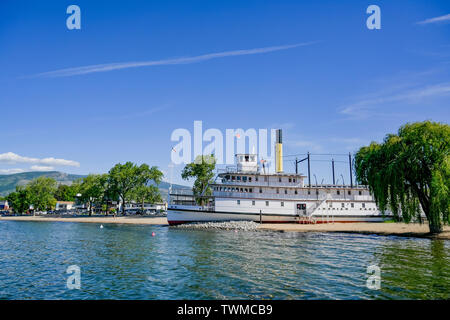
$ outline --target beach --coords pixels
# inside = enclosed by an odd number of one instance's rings
[[[27,221],[50,222],[70,222],[93,223],[98,223],[105,224],[109,223],[116,224],[135,224],[158,225],[168,225],[166,217],[115,217],[111,216],[105,217],[100,216],[90,217],[86,216],[80,217],[62,217],[40,216],[9,216],[7,217],[0,217],[0,221],[6,220],[13,221]]]
[[[261,230],[265,230],[285,232],[335,232],[352,233],[367,234],[388,235],[412,237],[421,237],[425,238],[430,237],[429,232],[429,228],[427,224],[421,224],[413,223],[409,224],[403,223],[365,223],[341,223],[319,224],[263,224],[258,228]],[[435,239],[439,239],[450,240],[450,226],[444,226],[444,231],[438,235],[431,236]]]
[[[352,233],[367,234],[388,235],[426,238],[430,237],[429,232],[428,225],[413,223],[409,224],[401,223],[331,223],[327,224],[261,224],[258,228],[258,230],[285,232],[333,232]],[[168,225],[166,217],[71,217],[29,216],[10,216],[8,217],[0,217],[0,221],[4,220],[17,221],[29,221],[62,222],[102,223],[124,224],[164,225]],[[444,226],[444,230],[441,234],[432,236],[435,239],[439,239],[450,240],[450,226]]]

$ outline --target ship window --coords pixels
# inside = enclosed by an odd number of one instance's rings
[[[247,177],[245,176],[242,177],[243,182],[246,182],[247,181]]]
[[[293,180],[294,184],[296,181],[296,179],[294,177]]]
[[[318,189],[317,191],[316,189],[316,195],[320,194],[319,193]]]
[[[249,162],[249,157],[247,154],[245,157],[245,161],[248,162]]]
[[[250,183],[252,181],[252,177],[249,177],[248,180]]]
[[[281,202],[281,207],[284,207],[284,202]]]
[[[240,188],[240,192],[244,192],[243,188]]]
[[[348,191],[348,195],[351,195],[351,191]]]
[[[278,195],[279,193],[279,189],[277,187],[276,192]]]
[[[365,203],[362,203],[362,207],[365,208]]]
[[[354,203],[351,203],[351,208],[354,208]]]
[[[312,194],[311,193],[309,189],[308,191],[308,195]]]
[[[255,181],[258,181],[258,177],[255,177]]]
[[[259,193],[262,193],[262,188],[260,188],[259,191]]]
[[[255,201],[252,201],[252,205],[254,206],[255,205]]]
[[[340,195],[340,190],[337,190],[337,195]]]
[[[237,176],[237,181],[240,181],[241,180],[241,176]]]
[[[278,180],[280,181],[278,182],[282,182],[282,178],[280,176]]]
[[[292,179],[290,178],[287,180],[290,182],[292,182]]]
[[[331,202],[329,205],[329,208],[332,208],[333,206]]]
[[[293,192],[296,194],[298,194],[298,191],[296,190]]]
[[[252,193],[252,188],[251,189],[250,187],[249,192]]]
[[[240,200],[237,200],[237,205],[240,205]]]
[[[232,176],[232,181],[234,181],[236,177],[234,176]]]
[[[245,187],[244,192],[248,192],[248,189],[246,188]]]
[[[345,204],[343,203],[341,203],[341,207],[344,208],[345,206]]]
[[[285,193],[286,195],[288,192],[286,188]]]
[[[359,191],[359,195],[362,195],[362,191]]]
[[[266,206],[269,206],[269,201],[266,201]]]

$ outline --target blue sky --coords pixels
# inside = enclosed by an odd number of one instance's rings
[[[0,1],[0,108],[2,121],[0,133],[0,173],[50,169],[81,174],[105,172],[117,162],[131,161],[159,166],[169,178],[173,129],[184,128],[193,131],[193,120],[202,120],[204,129],[251,128],[284,128],[284,154],[311,153],[349,153],[374,140],[378,141],[404,123],[429,119],[449,123],[450,114],[450,1],[140,1]],[[77,74],[65,69],[116,63],[130,64],[157,60],[159,64],[97,72],[97,68],[88,67],[89,73]],[[68,30],[66,9],[71,3],[81,7],[81,30]],[[368,30],[366,9],[371,3],[381,7],[381,30]],[[314,161],[311,168],[319,181],[331,181],[330,164],[324,161]],[[342,172],[347,183],[347,163],[339,162],[336,166],[338,178]],[[294,171],[291,158],[286,158],[285,171]],[[179,172],[182,166],[174,168],[174,181],[180,183]],[[222,55],[207,59],[201,56],[215,53]],[[228,52],[255,49],[238,55]],[[328,156],[316,156],[315,160],[327,160]],[[334,156],[345,162],[345,157]]]

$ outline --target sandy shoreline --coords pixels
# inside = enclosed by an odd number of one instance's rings
[[[0,217],[0,221],[28,221],[51,222],[72,222],[93,223],[97,223],[130,224],[136,224],[159,225],[168,225],[166,217],[115,217],[115,218],[111,216],[107,217],[59,217],[27,216],[11,216],[9,217]]]
[[[304,224],[263,224],[258,227],[258,230],[285,232],[337,232],[366,234],[389,235],[430,238],[428,225],[424,224],[384,223],[335,223],[331,224],[303,225]],[[56,222],[106,223],[123,224],[165,225],[168,225],[166,217],[72,217],[45,217],[39,216],[35,217],[31,216],[12,216],[10,217],[0,217],[0,221],[33,221]],[[432,238],[450,240],[450,226],[444,226],[444,232]]]
[[[429,228],[427,224],[384,223],[335,223],[333,224],[318,224],[314,225],[310,224],[264,224],[259,227],[260,230],[265,230],[285,232],[334,232],[353,233],[366,234],[389,235],[412,237],[416,237],[429,238]],[[432,238],[450,240],[450,226],[445,226],[444,231],[440,234],[432,237]]]

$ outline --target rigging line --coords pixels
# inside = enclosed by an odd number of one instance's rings
[[[308,155],[313,156],[348,156],[348,154],[335,153],[319,154],[311,153]],[[307,155],[307,153],[302,153],[300,154],[296,154],[282,156],[284,157],[282,158],[291,157],[303,155]]]
[[[307,153],[303,153],[301,154],[297,154],[287,155],[283,156],[283,158],[286,157],[291,157],[303,155],[301,156],[306,155],[307,155]]]
[[[309,160],[312,162],[331,162],[331,160]],[[335,164],[337,162],[343,163],[347,163],[348,162],[342,161],[340,161],[334,160]]]

